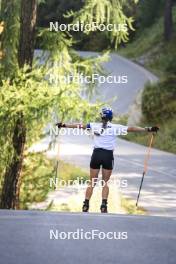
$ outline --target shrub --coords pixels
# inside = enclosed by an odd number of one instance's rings
[[[176,58],[175,60],[176,56],[176,52],[174,55],[173,53],[169,55],[167,61],[165,63],[164,69],[166,72],[167,73],[173,74],[176,75]]]
[[[37,153],[30,153],[25,159],[24,161],[22,175],[21,183],[20,196],[20,208],[23,209],[28,209],[28,205],[31,203],[36,202],[40,202],[46,199],[46,197],[48,193],[51,189],[49,185],[49,180],[53,175],[53,162],[49,160],[48,161],[44,155],[45,154]]]
[[[144,118],[145,119],[150,122],[155,122],[155,124],[160,123],[164,123],[169,119],[173,119],[176,114],[176,78],[175,76],[172,76],[168,77],[164,80],[155,84],[147,84],[143,92],[142,99],[142,110]]]

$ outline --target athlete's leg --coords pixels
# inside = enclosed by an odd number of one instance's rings
[[[99,150],[94,149],[93,153],[91,157],[90,166],[90,181],[88,186],[86,190],[85,199],[84,203],[83,201],[83,206],[82,211],[84,212],[88,212],[89,208],[89,201],[91,197],[93,192],[93,188],[95,187],[97,180],[101,164],[101,159]]]
[[[95,187],[97,180],[99,172],[100,169],[94,169],[90,168],[90,181],[88,186],[86,190],[85,199],[83,203],[82,211],[84,212],[88,212],[89,210],[89,201],[91,197],[93,192],[93,188]]]
[[[108,199],[109,191],[108,182],[112,173],[112,170],[109,170],[102,168],[102,178],[103,182],[102,191],[102,200],[105,199],[107,200]]]
[[[102,191],[102,203],[100,208],[101,212],[101,213],[105,213],[109,212],[107,210],[107,201],[109,193],[108,181],[109,181],[112,171],[113,170],[105,169],[103,167],[102,172],[102,178],[103,182]]]
[[[100,169],[94,169],[90,168],[90,181],[88,186],[86,190],[85,200],[86,198],[86,200],[90,200],[91,197],[93,192],[93,188],[95,187],[98,177],[98,176]]]

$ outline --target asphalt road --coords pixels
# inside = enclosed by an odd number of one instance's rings
[[[98,82],[97,88],[91,100],[93,103],[96,99],[106,104],[109,103],[113,108],[115,114],[124,114],[129,112],[131,106],[135,101],[137,95],[139,91],[143,89],[145,84],[148,82],[157,82],[157,77],[147,70],[142,67],[123,57],[115,53],[111,53],[109,56],[109,61],[102,64],[108,77],[109,76],[116,77],[116,82],[110,83],[107,80],[103,83]],[[100,56],[102,55],[95,52],[84,51],[80,51],[79,54],[83,57],[93,57]],[[127,76],[127,83],[123,83],[120,81],[116,83],[122,76]],[[41,50],[35,50],[35,57],[41,55]],[[43,63],[41,59],[39,63]]]
[[[116,76],[116,77],[121,76],[127,76],[127,83],[109,83],[107,82],[99,84],[97,90],[97,94],[95,98],[100,100],[106,104],[109,101],[113,109],[115,114],[119,113],[120,114],[125,114],[129,112],[131,106],[134,102],[139,91],[144,88],[144,85],[148,82],[153,82],[157,81],[157,77],[142,67],[125,58],[120,56],[116,54],[110,54],[110,58],[109,61],[104,63],[103,66],[107,73],[107,75]],[[97,53],[91,52],[79,52],[81,56],[86,57],[93,56],[97,56]],[[113,98],[116,98],[115,101],[112,102]]]
[[[113,264],[128,264],[132,263],[139,264],[176,264],[176,235],[174,231],[176,228],[176,218],[170,218],[135,216],[90,214],[56,213],[29,211],[4,211],[0,210],[0,263],[3,264],[73,264],[81,263],[88,264],[100,264],[104,263]],[[100,239],[96,236],[94,240],[78,239],[74,240],[71,236],[69,240],[57,239],[60,236],[50,239],[50,231],[56,232],[65,232],[65,233],[78,231],[77,229],[82,230],[82,233],[89,232],[93,230],[99,230],[95,233],[103,232],[106,234],[109,232],[116,232],[116,237],[121,239]],[[122,239],[123,237],[127,237],[127,239]],[[62,238],[65,236],[62,234]]]

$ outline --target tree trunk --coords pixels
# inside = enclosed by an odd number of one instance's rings
[[[35,29],[37,12],[37,0],[22,0],[21,9],[21,21],[20,36],[20,40],[18,56],[19,66],[22,67],[26,64],[30,65],[32,68],[32,64],[34,52]]]
[[[6,169],[2,191],[1,203],[0,207],[4,209],[19,209],[19,204],[20,182],[20,177],[23,161],[24,150],[26,139],[26,133],[25,122],[24,118],[23,113],[19,113],[17,117],[13,134],[13,141],[12,139],[14,151],[13,156],[9,165]],[[20,37],[18,55],[18,59],[19,67],[22,68],[27,63],[31,68],[32,66],[33,57],[34,51],[35,27],[36,24],[37,0],[22,0],[21,5],[21,14]]]
[[[15,125],[13,136],[13,144],[14,152],[12,160],[5,173],[1,200],[1,208],[6,209],[18,209],[19,207],[19,186],[20,174],[22,166],[24,149],[25,142],[26,138],[26,134],[24,120],[22,114],[18,118]]]
[[[171,37],[172,37],[173,27],[173,19],[172,14],[173,0],[166,0],[165,6],[164,19],[164,37],[166,41],[170,41]]]

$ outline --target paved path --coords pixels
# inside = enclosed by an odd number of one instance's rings
[[[157,77],[147,70],[142,67],[123,57],[115,53],[111,53],[110,56],[109,61],[103,63],[103,66],[106,71],[107,75],[116,76],[116,77],[123,76],[127,76],[127,83],[109,83],[107,82],[99,84],[96,91],[96,97],[94,94],[94,100],[98,99],[106,104],[111,101],[112,103],[110,103],[114,110],[115,114],[124,114],[129,112],[130,108],[135,101],[137,95],[138,95],[139,91],[143,89],[145,84],[148,82],[153,82],[157,81]],[[78,53],[83,57],[98,56],[98,53],[94,52],[83,51]],[[36,49],[35,54],[36,57],[41,55],[41,51]],[[112,101],[115,97],[116,98],[113,102]]]
[[[110,84],[106,82],[98,86],[97,92],[98,92],[97,98],[106,103],[114,97],[117,99],[111,104],[115,113],[123,114],[128,113],[131,106],[134,102],[139,91],[143,89],[145,84],[148,82],[154,82],[158,79],[154,75],[142,67],[125,58],[120,56],[116,54],[111,54],[109,61],[104,63],[103,65],[108,75],[117,76],[128,76],[128,81],[126,84],[120,83],[119,84],[113,83]],[[92,56],[97,56],[97,53],[91,52],[80,52],[80,56],[81,55],[85,57]]]
[[[109,215],[93,214],[82,214],[56,213],[28,211],[4,211],[0,210],[0,264],[76,264],[80,263],[89,264],[102,264],[106,263],[111,264],[128,264],[132,263],[139,264],[176,264],[176,218],[169,218],[142,216],[128,216],[108,214]],[[77,229],[82,230],[82,233],[89,232],[93,230],[99,230],[95,232],[119,232],[119,237],[123,234],[127,235],[128,239],[110,240],[106,239],[100,240],[97,236],[95,240],[78,239],[76,240],[70,239],[71,240],[50,239],[50,229],[56,234],[56,232],[75,232]]]

